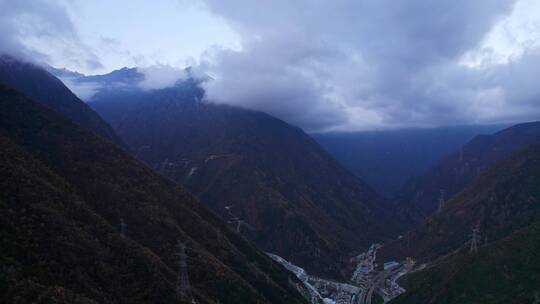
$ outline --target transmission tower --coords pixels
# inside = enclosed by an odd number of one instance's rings
[[[177,245],[178,263],[178,277],[176,289],[178,299],[182,302],[187,303],[193,303],[193,297],[191,291],[191,287],[189,282],[188,269],[186,250],[186,245],[179,240]]]
[[[470,253],[477,253],[478,249],[478,244],[480,240],[480,229],[477,227],[476,227],[472,229],[471,242]]]
[[[120,221],[120,232],[122,237],[126,237],[126,230],[127,226],[123,218],[121,218]]]
[[[441,188],[439,197],[438,202],[438,210],[439,212],[442,211],[443,208],[445,203],[444,193],[444,189],[443,191]]]
[[[238,220],[237,223],[236,228],[236,232],[239,234],[241,234],[241,230],[243,222],[242,220]]]

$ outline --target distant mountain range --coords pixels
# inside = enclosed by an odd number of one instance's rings
[[[311,134],[315,140],[343,165],[357,176],[363,179],[381,194],[389,198],[393,196],[412,178],[421,176],[442,157],[461,146],[477,135],[493,133],[504,128],[504,125],[490,125],[486,126],[462,126],[416,129],[406,129],[356,132],[336,132]]]
[[[101,75],[86,75],[76,72],[65,69],[60,69],[48,66],[47,69],[51,74],[59,78],[64,79],[69,79],[76,82],[81,83],[91,83],[89,82],[98,83],[106,86],[109,85],[119,84],[126,85],[135,85],[140,82],[144,80],[144,73],[139,72],[137,68],[129,68],[125,67],[121,69],[113,71],[109,73]]]

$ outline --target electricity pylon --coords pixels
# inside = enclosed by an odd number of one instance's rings
[[[443,191],[441,188],[439,197],[438,202],[438,210],[439,212],[442,211],[443,208],[445,203],[444,193],[444,189]]]
[[[193,303],[193,297],[191,291],[191,287],[189,282],[188,269],[186,250],[186,245],[179,240],[177,245],[178,263],[178,277],[176,289],[177,296],[180,301],[186,303]]]
[[[480,229],[477,227],[476,227],[472,229],[471,242],[470,253],[477,253],[478,251],[478,244],[480,240]]]
[[[120,229],[121,235],[122,237],[126,237],[126,230],[127,226],[123,218],[121,218],[120,221]]]

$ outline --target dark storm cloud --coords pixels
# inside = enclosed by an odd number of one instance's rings
[[[294,1],[277,0],[269,1],[235,1],[233,5],[227,1],[205,0],[209,10],[226,19],[242,38],[242,50],[238,51],[217,49],[209,52],[202,66],[216,80],[208,85],[208,99],[263,110],[310,130],[439,125],[469,123],[497,122],[537,118],[539,114],[538,89],[531,80],[538,72],[538,54],[532,51],[513,64],[473,68],[458,63],[465,53],[479,47],[485,37],[497,22],[510,13],[515,2],[507,0],[462,0],[450,1],[408,0],[318,1],[314,0]]]
[[[37,62],[48,61],[50,53],[42,52],[46,49],[55,51],[60,56],[77,66],[92,69],[100,68],[102,65],[96,55],[85,45],[81,42],[65,8],[54,0],[0,0],[0,54],[6,54]]]

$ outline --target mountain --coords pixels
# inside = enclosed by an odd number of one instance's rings
[[[81,126],[93,131],[97,134],[121,145],[121,141],[116,135],[110,126],[95,112],[75,95],[57,78],[51,74],[44,68],[32,63],[22,61],[6,55],[0,55],[0,83],[13,88],[23,93],[34,100],[62,114]]]
[[[470,238],[472,226],[478,226],[482,232],[483,240],[493,241],[505,237],[513,231],[531,224],[538,219],[538,213],[540,205],[540,143],[536,143],[519,152],[515,153],[483,172],[466,188],[447,202],[441,211],[434,214],[409,233],[403,240],[385,245],[388,251],[396,252],[401,251],[408,255],[425,259],[435,257],[446,254],[458,248]],[[407,249],[402,246],[407,242],[414,245]],[[396,244],[400,246],[393,249]]]
[[[56,77],[61,78],[70,78],[75,79],[84,78],[85,76],[84,74],[66,69],[67,68],[55,68],[51,66],[45,66],[46,70],[50,73]]]
[[[460,126],[423,129],[407,129],[354,132],[332,132],[310,134],[313,138],[345,167],[357,176],[363,179],[380,193],[388,197],[392,197],[410,178],[422,175],[444,155],[458,148],[479,134],[490,134],[504,128],[499,125],[490,125],[486,126]]]
[[[130,156],[120,147],[75,124],[58,113],[31,100],[14,90],[0,86],[0,243],[2,250],[0,254],[0,303],[188,303],[177,296],[176,290],[180,252],[177,245],[180,240],[187,245],[188,272],[192,293],[199,303],[306,303],[293,287],[294,279],[288,272],[227,227],[225,223],[177,184],[155,172]]]
[[[379,260],[410,256],[428,264],[426,269],[412,274],[405,282],[408,292],[396,299],[395,303],[532,303],[540,285],[540,275],[537,252],[540,247],[540,143],[535,143],[499,162],[480,174],[466,189],[452,198],[441,211],[431,216],[418,227],[400,239],[385,244],[380,253]],[[477,229],[478,253],[470,252],[472,229]],[[517,128],[512,128],[504,132],[514,132],[528,126],[522,125]]]
[[[144,80],[144,74],[140,72],[137,68],[129,68],[125,67],[121,69],[113,71],[109,73],[101,75],[86,75],[76,72],[65,69],[61,69],[52,67],[48,67],[48,71],[55,76],[61,79],[68,79],[74,81],[78,83],[92,83],[99,84],[105,86],[112,86],[116,84],[119,84],[123,86],[130,85],[135,85],[140,82]]]
[[[459,149],[448,154],[439,161],[421,177],[413,179],[406,184],[396,197],[397,212],[406,218],[406,222],[413,224],[417,223],[435,211],[438,207],[438,200],[443,190],[444,199],[448,199],[465,188],[475,177],[498,161],[540,139],[540,122],[530,122],[516,125],[498,132],[492,135],[479,135]]]
[[[385,211],[385,202],[366,184],[343,168],[310,137],[301,130],[264,113],[202,101],[204,93],[195,79],[189,79],[173,87],[159,90],[105,91],[95,94],[89,104],[108,121],[136,155],[150,166],[184,185],[223,218],[266,251],[277,254],[307,269],[310,273],[332,277],[343,277],[343,263],[350,253],[363,249],[372,242],[392,236],[394,231]]]
[[[454,254],[421,272],[413,273],[405,282],[408,292],[390,302],[394,304],[417,304],[430,303],[453,304],[469,303],[482,304],[509,304],[534,303],[538,300],[540,281],[540,257],[538,253],[540,249],[540,225],[536,224],[520,230],[499,241],[480,248],[478,253],[473,255],[465,253]]]

